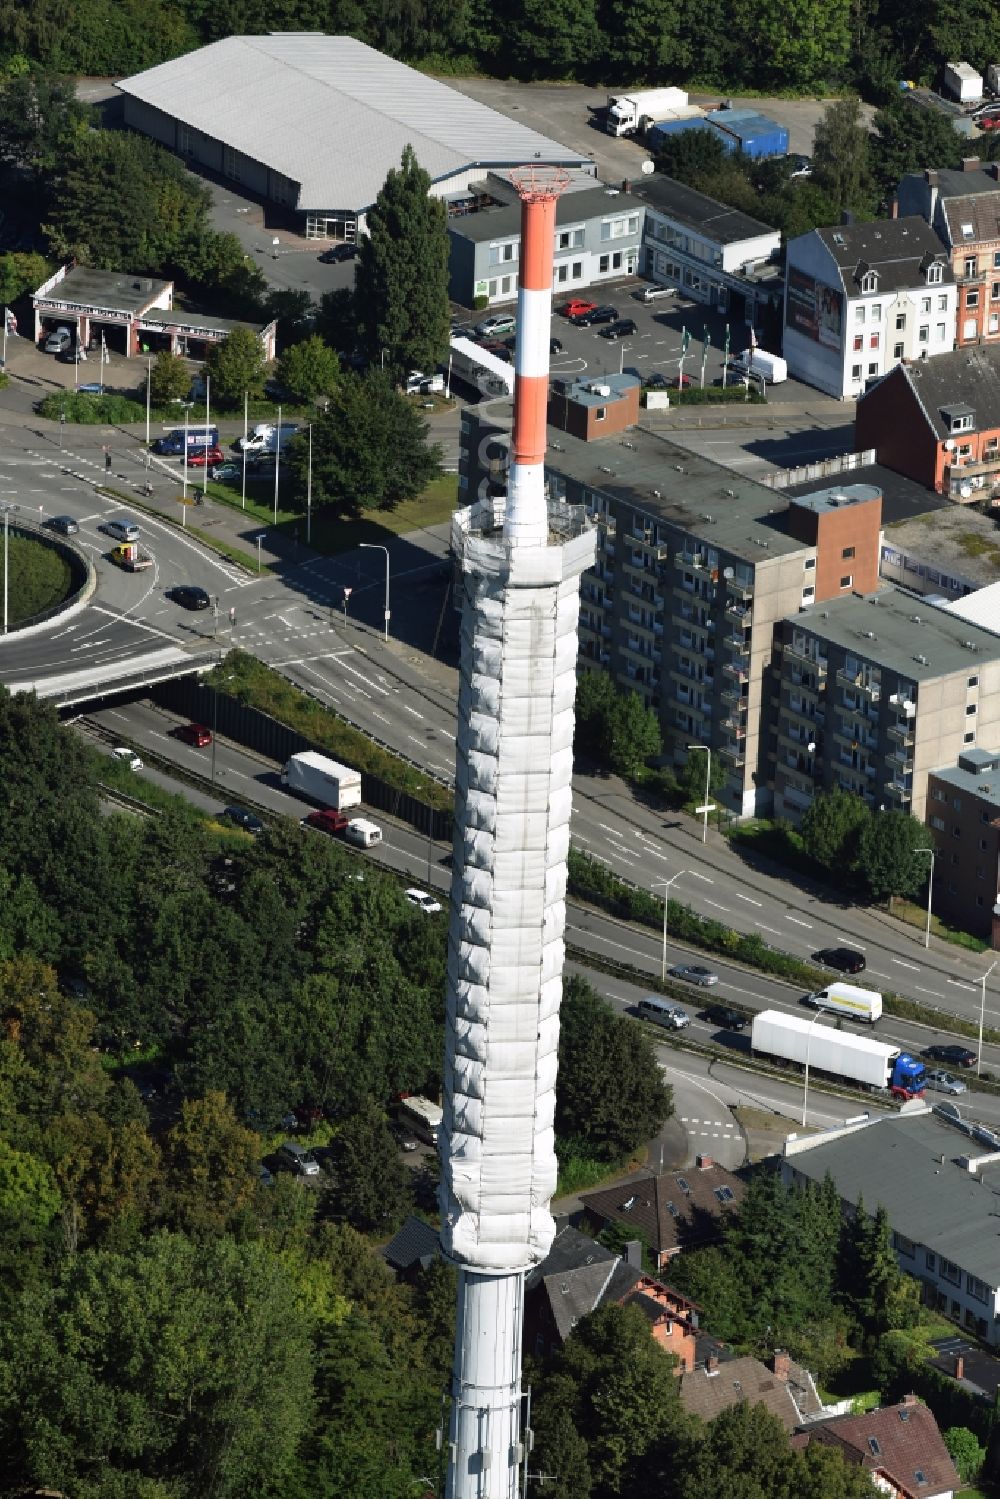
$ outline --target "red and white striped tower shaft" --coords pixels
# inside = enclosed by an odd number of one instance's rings
[[[564,171],[540,172],[529,169],[512,175],[522,203],[513,429],[504,535],[511,544],[543,544],[548,534],[544,482],[556,203],[569,181]]]

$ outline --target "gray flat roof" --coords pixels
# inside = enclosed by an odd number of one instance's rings
[[[466,169],[525,164],[587,165],[589,158],[348,36],[290,32],[226,38],[122,80],[117,86],[122,93],[157,109],[299,184],[298,210],[363,210],[372,205],[390,168],[397,167],[407,143],[434,182],[450,178]]]
[[[171,311],[161,313],[159,309],[154,309],[143,322],[154,323],[158,326],[186,329],[202,329],[209,331],[228,333],[237,328],[245,328],[257,334],[270,325],[266,323],[252,323],[245,320],[237,320],[212,317],[175,308]]]
[[[645,206],[637,197],[614,188],[599,185],[575,191],[558,199],[556,209],[556,224],[565,224],[632,211],[644,210]],[[520,204],[504,204],[449,219],[449,231],[456,236],[476,242],[485,242],[502,236],[520,233]]]
[[[997,1195],[1000,1190],[1000,1162],[983,1167],[975,1176],[956,1164],[960,1157],[978,1158],[995,1148],[977,1141],[936,1113],[892,1114],[842,1138],[824,1141],[787,1157],[789,1166],[819,1184],[829,1171],[842,1199],[854,1203],[860,1194],[869,1213],[882,1204],[894,1229],[916,1243],[928,1247],[992,1286],[1000,1286],[1000,1219],[997,1215]]]
[[[882,526],[930,512],[949,508],[953,505],[949,499],[882,465],[875,463],[854,468],[843,475],[843,482],[853,484],[861,483],[874,485],[882,491]],[[794,485],[780,492],[800,497],[815,490],[819,481],[814,480]]]
[[[826,488],[809,491],[796,497],[797,505],[816,514],[821,514],[855,504],[864,503],[881,497],[881,490],[875,485],[853,483],[855,484],[833,485]]]
[[[631,184],[631,191],[650,207],[686,224],[710,241],[724,245],[777,234],[774,228],[729,205],[721,203],[666,175],[658,173],[638,179]]]
[[[930,602],[889,585],[870,595],[855,594],[818,603],[785,621],[827,642],[919,683],[957,672],[975,670],[978,662],[1000,660],[1000,638],[988,631],[960,619]]]
[[[40,301],[62,301],[81,305],[113,309],[133,313],[147,306],[165,289],[171,286],[171,282],[144,276],[108,271],[78,265],[71,268],[64,278],[41,296]]]
[[[950,503],[945,507],[905,521],[894,522],[885,527],[885,542],[925,558],[941,571],[960,573],[974,582],[986,585],[1000,580],[1000,534],[992,517],[984,516],[970,507]]]
[[[998,764],[997,757],[982,751],[985,763],[979,771],[965,768],[961,765],[938,768],[931,772],[935,777],[957,791],[976,796],[1000,812],[1000,775],[995,768]]]
[[[783,529],[787,497],[656,434],[635,427],[607,439],[588,442],[550,426],[545,468],[700,537],[710,546],[758,566],[771,558],[809,550],[804,543],[787,535]],[[513,403],[492,400],[483,411],[483,419],[510,428]],[[588,381],[613,383],[611,376],[592,375]]]

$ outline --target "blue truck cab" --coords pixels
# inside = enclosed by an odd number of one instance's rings
[[[923,1063],[903,1051],[896,1057],[893,1067],[889,1087],[891,1096],[904,1100],[923,1096],[926,1082],[926,1070]]]

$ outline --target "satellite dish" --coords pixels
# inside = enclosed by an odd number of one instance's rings
[[[653,174],[655,171],[655,162],[647,158],[641,163],[641,170],[642,174],[647,176]]]
[[[814,753],[817,747],[815,741],[810,741],[812,742],[807,743],[807,751],[810,753]]]
[[[943,445],[946,451],[951,452],[955,450],[956,444],[953,439],[947,439]]]
[[[735,574],[733,567],[729,566],[723,570],[723,577],[727,580],[732,580]]]

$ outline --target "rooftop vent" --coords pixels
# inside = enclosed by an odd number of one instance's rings
[[[599,465],[599,471],[613,477],[615,472],[611,467],[606,465]]]
[[[877,640],[877,635],[871,630],[864,632],[864,638],[873,641]]]
[[[924,654],[916,654],[913,659],[916,663],[923,665],[930,665],[929,660]]]
[[[736,497],[736,492],[731,488],[725,488],[723,492],[727,497],[734,498]]]
[[[658,499],[662,498],[661,492],[657,489],[653,489],[651,492],[652,497]]]
[[[910,622],[914,624],[920,624],[923,622],[921,616],[915,614],[910,616]]]

